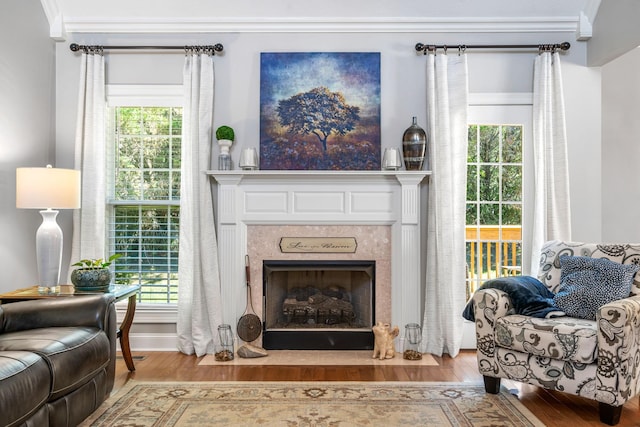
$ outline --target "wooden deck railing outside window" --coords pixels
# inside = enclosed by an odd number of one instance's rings
[[[466,226],[467,267],[467,299],[484,281],[500,276],[520,274],[522,258],[522,235],[521,226],[501,226],[490,225],[486,226]]]

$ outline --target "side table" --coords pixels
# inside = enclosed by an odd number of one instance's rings
[[[96,292],[76,291],[73,285],[61,285],[56,287],[56,291],[49,293],[38,293],[38,286],[34,286],[16,290],[6,293],[0,295],[0,304],[21,301],[50,298],[71,297],[79,297],[99,293],[106,293],[114,295],[116,302],[128,299],[127,309],[124,318],[117,331],[123,358],[129,371],[135,370],[129,342],[129,332],[135,315],[136,301],[137,294],[141,285],[111,285],[107,292]]]

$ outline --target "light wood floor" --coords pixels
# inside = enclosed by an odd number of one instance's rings
[[[454,359],[447,357],[435,357],[440,366],[427,366],[415,367],[393,366],[384,367],[376,366],[197,366],[201,358],[185,355],[178,352],[133,352],[135,359],[136,371],[130,373],[120,357],[117,362],[114,392],[131,379],[142,381],[397,381],[482,382],[482,377],[477,373],[475,351],[464,351]],[[550,392],[536,387],[503,380],[503,385],[517,395],[523,404],[548,426],[604,426],[599,421],[596,402],[557,392]],[[619,427],[640,426],[640,411],[637,397],[624,406]]]

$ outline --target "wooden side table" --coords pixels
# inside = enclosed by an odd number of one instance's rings
[[[107,292],[94,292],[76,291],[73,285],[61,285],[56,287],[56,291],[49,293],[42,293],[38,292],[38,286],[34,286],[16,290],[6,293],[0,295],[0,304],[21,301],[52,298],[69,297],[78,297],[100,293],[106,293],[114,295],[116,302],[128,299],[127,309],[124,318],[117,331],[123,358],[129,371],[135,370],[129,342],[129,332],[135,315],[136,301],[137,294],[141,285],[112,285]]]

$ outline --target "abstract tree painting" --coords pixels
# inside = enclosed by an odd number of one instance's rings
[[[260,168],[267,170],[380,170],[380,53],[261,53],[260,123]]]

